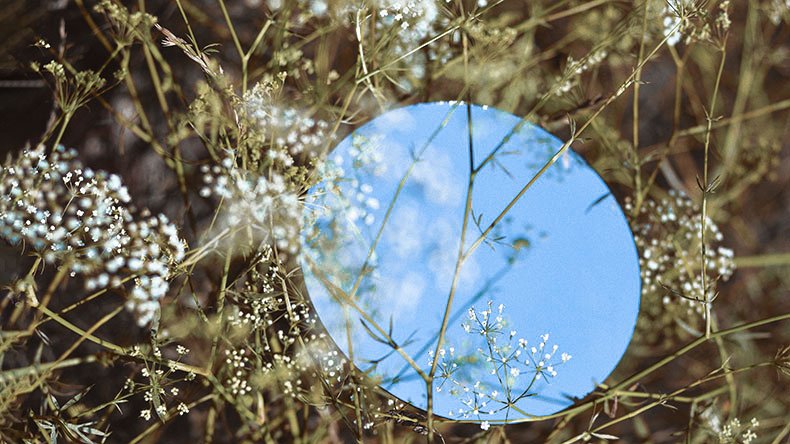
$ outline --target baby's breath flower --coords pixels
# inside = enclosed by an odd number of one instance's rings
[[[592,69],[603,62],[609,53],[602,48],[591,53],[586,57],[578,61],[569,56],[563,74],[557,78],[557,85],[554,90],[556,95],[560,96],[571,90],[578,80],[580,75]]]
[[[256,239],[264,244],[273,243],[281,252],[295,254],[299,249],[299,232],[303,206],[299,198],[298,191],[283,175],[276,171],[267,176],[256,176],[249,172],[235,166],[235,161],[228,156],[222,163],[211,168],[204,166],[203,170],[205,187],[199,193],[204,197],[216,196],[224,200],[223,213],[226,225],[230,227],[246,225],[253,229]]]
[[[680,3],[686,0],[674,0],[666,3],[663,21],[663,31],[664,35],[667,39],[666,43],[670,46],[676,46],[680,41],[682,36],[681,31],[681,9],[682,5]]]
[[[330,134],[330,125],[326,121],[314,118],[292,107],[284,107],[277,104],[271,96],[271,85],[263,83],[257,83],[244,97],[244,112],[255,125],[257,130],[264,131],[276,149],[269,149],[268,155],[278,159],[289,167],[293,161],[290,156],[304,153],[313,154],[326,145],[327,139],[331,140],[334,136]]]
[[[756,418],[752,418],[748,424],[744,424],[737,418],[733,418],[722,427],[718,434],[718,442],[721,444],[734,444],[736,443],[751,444],[758,436],[754,429],[759,426],[759,422]]]
[[[733,251],[722,245],[723,235],[713,220],[707,219],[705,224],[706,264],[710,287],[706,289],[702,288],[700,277],[701,235],[702,225],[698,206],[682,192],[670,191],[669,196],[659,201],[648,200],[642,203],[637,214],[632,216],[631,223],[637,245],[641,253],[640,263],[645,316],[643,320],[657,321],[660,325],[650,324],[640,337],[654,338],[656,331],[678,334],[677,327],[679,323],[687,328],[699,329],[705,309],[704,301],[715,293],[715,281],[728,281],[734,270]],[[632,200],[626,199],[625,210],[632,213],[636,210]]]
[[[49,154],[42,145],[33,150],[26,150],[15,160],[0,169],[0,237],[15,245],[22,244],[39,252],[48,263],[58,262],[69,268],[72,276],[82,275],[85,289],[92,292],[107,287],[122,287],[126,280],[132,281],[127,307],[136,313],[138,324],[144,326],[153,321],[159,311],[159,301],[169,290],[168,279],[185,254],[185,246],[174,227],[164,215],[152,216],[146,211],[135,212],[127,190],[119,176],[102,171],[95,171],[82,165],[76,158],[76,152],[59,146]]]
[[[527,348],[527,339],[517,337],[517,331],[506,328],[508,322],[504,314],[504,305],[499,305],[494,311],[493,301],[489,301],[486,308],[481,310],[470,307],[467,312],[467,320],[462,323],[466,332],[470,334],[483,343],[476,350],[476,356],[459,356],[455,346],[438,350],[438,371],[437,376],[440,382],[437,391],[447,390],[458,399],[469,410],[459,409],[454,413],[463,418],[495,413],[509,408],[525,397],[533,395],[530,390],[524,390],[527,386],[532,387],[535,381],[557,377],[557,367],[568,362],[572,356],[563,352],[559,360],[554,357],[559,348],[556,344],[547,346],[550,335],[546,333],[540,336],[539,346],[530,348],[531,353],[522,353]],[[485,387],[493,381],[499,381],[502,386],[498,390]],[[502,407],[486,408],[489,402]],[[434,358],[434,352],[429,350],[430,363]],[[524,374],[532,375],[530,379],[522,378]]]

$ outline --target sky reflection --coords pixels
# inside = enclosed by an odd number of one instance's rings
[[[496,413],[472,415],[468,419],[493,420],[554,413],[572,404],[571,397],[583,397],[608,376],[622,356],[632,336],[639,307],[640,283],[638,259],[633,237],[622,212],[603,180],[571,149],[540,177],[464,264],[460,272],[445,345],[454,348],[453,362],[460,365],[451,382],[434,392],[436,413],[443,416],[470,409],[462,402],[466,397],[451,394],[447,387],[469,387],[479,380],[478,389],[502,399],[502,374],[507,378],[507,392],[520,392],[533,381],[537,361],[530,363],[532,347],[544,343],[547,350],[555,343],[559,346],[555,362],[563,351],[574,357],[556,368],[557,375],[536,381],[529,390],[538,395],[519,399],[516,409],[505,408],[491,396],[487,407]],[[305,232],[303,266],[308,291],[319,317],[340,348],[349,355],[346,328],[350,328],[355,364],[382,378],[381,387],[422,409],[426,404],[425,385],[404,359],[387,345],[375,340],[366,329],[375,330],[355,309],[333,298],[325,283],[350,293],[401,181],[410,172],[394,204],[370,263],[371,271],[362,278],[354,301],[386,332],[392,324],[392,337],[426,371],[431,367],[428,351],[434,349],[451,285],[458,253],[470,170],[469,133],[466,104],[455,107],[447,103],[425,103],[389,111],[355,131],[332,151],[326,169],[337,177],[313,188],[308,197],[309,207],[326,210]],[[466,250],[534,175],[562,147],[562,142],[540,128],[528,123],[517,130],[477,174],[472,195],[472,215],[466,231]],[[485,310],[491,300],[494,314],[503,304],[501,347],[515,331],[514,341],[524,337],[522,366],[501,366],[495,375],[477,350],[486,347],[483,335],[465,330],[461,322],[469,322],[468,309]],[[471,106],[474,166],[477,167],[514,128],[521,118],[490,108]],[[551,335],[547,342],[540,338],[545,332]]]

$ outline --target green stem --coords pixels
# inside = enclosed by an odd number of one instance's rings
[[[217,330],[212,339],[211,355],[205,371],[210,372],[214,364],[216,357],[218,346],[218,342],[221,335],[222,337],[223,316],[230,264],[233,254],[233,248],[232,246],[233,238],[230,239],[231,245],[227,250],[220,285],[217,303],[217,315],[216,326]]]
[[[45,374],[51,371],[95,362],[99,359],[94,355],[90,355],[83,357],[66,359],[59,361],[33,365],[19,368],[5,370],[0,373],[0,384],[7,384],[13,381],[26,376],[38,375]]]
[[[121,356],[129,356],[127,352],[124,348],[113,343],[95,336],[91,334],[63,318],[56,313],[43,306],[37,306],[36,308],[43,313],[59,324],[75,333],[76,334]],[[191,372],[201,376],[208,377],[210,373],[201,368],[167,359],[157,359],[155,361],[170,368],[186,372]]]
[[[783,267],[790,266],[790,253],[777,253],[775,254],[771,254],[735,257],[734,262],[737,268],[751,268],[770,267],[774,266]]]
[[[726,53],[724,43],[721,48],[721,56],[714,89],[712,95],[710,109],[707,116],[708,122],[708,128],[705,136],[704,153],[703,180],[701,222],[701,232],[700,236],[701,244],[701,269],[700,273],[704,307],[705,313],[705,334],[706,338],[710,338],[711,334],[711,311],[712,299],[707,287],[707,256],[706,233],[706,225],[708,205],[708,196],[711,192],[708,178],[710,142],[712,130],[711,126],[713,122],[715,109],[718,93],[726,59]]]
[[[66,128],[70,121],[72,117],[72,113],[68,112],[63,115],[63,120],[61,126],[57,135],[54,141],[51,146],[53,148],[58,146],[64,134]]]

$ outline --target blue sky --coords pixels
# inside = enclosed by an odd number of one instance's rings
[[[522,399],[517,406],[530,414],[543,415],[559,411],[571,404],[567,396],[583,397],[608,376],[622,356],[632,336],[639,308],[640,284],[637,251],[625,217],[603,180],[571,149],[516,203],[492,236],[502,236],[498,244],[480,246],[463,266],[452,310],[454,316],[446,335],[447,346],[454,346],[457,353],[475,354],[481,337],[466,333],[461,325],[470,306],[482,311],[490,299],[495,307],[503,304],[507,328],[534,345],[542,334],[549,333],[548,347],[555,344],[574,358],[557,368],[558,375],[532,387],[539,396]],[[466,105],[454,108],[446,103],[428,103],[392,110],[373,120],[342,141],[329,156],[330,164],[342,169],[341,194],[322,193],[322,184],[312,190],[314,204],[333,210],[316,223],[318,248],[304,249],[334,284],[349,292],[401,179],[415,158],[419,158],[396,202],[375,254],[375,271],[364,278],[357,299],[385,329],[393,319],[395,340],[414,340],[404,348],[427,370],[430,359],[425,349],[434,348],[451,283],[459,243],[469,172],[469,141]],[[472,209],[484,229],[561,146],[563,142],[536,126],[527,123],[500,150],[495,162],[487,163],[475,180]],[[403,358],[369,336],[353,314],[350,323],[356,364],[364,370],[372,367],[369,361],[387,356],[374,367],[387,391],[421,408],[425,408],[425,386]],[[521,118],[490,108],[472,106],[472,127],[476,166],[517,125]],[[306,285],[319,317],[342,350],[348,354],[344,311],[305,265]],[[446,415],[464,405],[445,390],[436,393],[436,414]],[[500,385],[480,364],[470,371],[488,387]],[[491,420],[520,417],[519,413],[505,411],[479,418]],[[479,236],[480,229],[472,222],[467,229],[467,246]],[[531,380],[527,372],[514,379],[514,388]],[[430,135],[448,118],[447,124],[429,144]],[[398,382],[387,381],[394,375],[403,376]],[[330,231],[330,223],[342,228]]]

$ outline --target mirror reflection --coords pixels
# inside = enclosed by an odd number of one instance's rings
[[[308,292],[319,317],[338,346],[363,371],[375,378],[386,391],[423,410],[427,405],[426,375],[435,374],[432,394],[435,414],[456,419],[499,421],[558,412],[591,391],[608,376],[622,356],[632,336],[639,306],[640,284],[638,258],[631,231],[620,207],[601,177],[570,148],[552,162],[564,143],[540,128],[506,112],[482,106],[446,102],[420,104],[389,111],[350,134],[330,154],[322,168],[325,180],[311,189],[306,201],[312,217],[303,236],[302,266]]]

